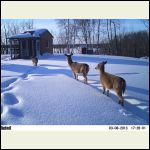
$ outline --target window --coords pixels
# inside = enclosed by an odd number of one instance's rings
[[[26,41],[24,41],[26,40],[22,41],[22,49],[26,49]]]
[[[40,48],[40,42],[38,41],[36,41],[36,49],[39,50]]]
[[[46,41],[46,43],[45,47],[48,48],[49,48],[49,41]]]

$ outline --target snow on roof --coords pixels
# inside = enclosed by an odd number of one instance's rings
[[[33,29],[31,30],[24,31],[24,33],[31,33],[33,37],[40,37],[40,35],[49,30],[45,29]]]
[[[17,34],[13,36],[9,37],[10,38],[31,38],[33,36],[29,33],[19,33],[21,34]]]
[[[45,29],[33,29],[31,30],[27,30],[22,33],[14,35],[15,36],[8,37],[11,38],[33,38],[31,37],[39,38],[41,35],[42,34],[47,31],[49,30]]]

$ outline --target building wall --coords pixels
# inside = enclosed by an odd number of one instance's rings
[[[21,54],[20,58],[28,58],[29,56],[29,44],[27,39],[22,39],[24,40],[20,40],[20,54]]]
[[[40,42],[40,51],[42,54],[45,53],[51,53],[52,55],[53,51],[53,38],[49,32],[48,31],[46,32],[41,35]]]

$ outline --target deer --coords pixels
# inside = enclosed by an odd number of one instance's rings
[[[84,63],[73,62],[72,59],[73,54],[71,51],[71,54],[63,54],[66,56],[68,64],[69,65],[71,69],[75,79],[78,80],[78,74],[82,74],[84,78],[84,83],[88,84],[87,79],[87,77],[89,70],[90,69],[88,64]]]
[[[37,66],[38,62],[38,58],[34,56],[33,55],[31,59],[34,66]]]
[[[107,73],[106,71],[105,73],[105,65],[107,62],[108,61],[104,61],[100,63],[94,68],[100,71],[100,79],[103,89],[103,94],[105,94],[105,90],[108,89],[107,92],[107,96],[109,96],[109,90],[112,89],[113,89],[119,98],[119,99],[118,103],[122,105],[123,107],[124,105],[124,99],[122,95],[125,92],[126,88],[126,83],[125,79],[124,79],[121,77]]]

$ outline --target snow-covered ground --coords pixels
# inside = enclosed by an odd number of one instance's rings
[[[149,59],[140,59],[125,57],[110,56],[104,55],[98,56],[77,54],[72,57],[74,61],[89,63],[90,69],[88,76],[88,85],[83,83],[83,77],[79,75],[79,81],[75,80],[67,63],[64,55],[54,55],[46,55],[39,58],[39,63],[37,67],[32,66],[31,60],[10,60],[6,55],[1,56],[1,124],[18,125],[118,125],[149,124]],[[125,106],[123,107],[118,104],[118,99],[114,92],[110,90],[110,96],[102,95],[102,88],[99,79],[99,72],[94,69],[97,63],[107,59],[106,70],[108,72],[123,77],[127,83],[127,88],[124,95],[125,99]]]

